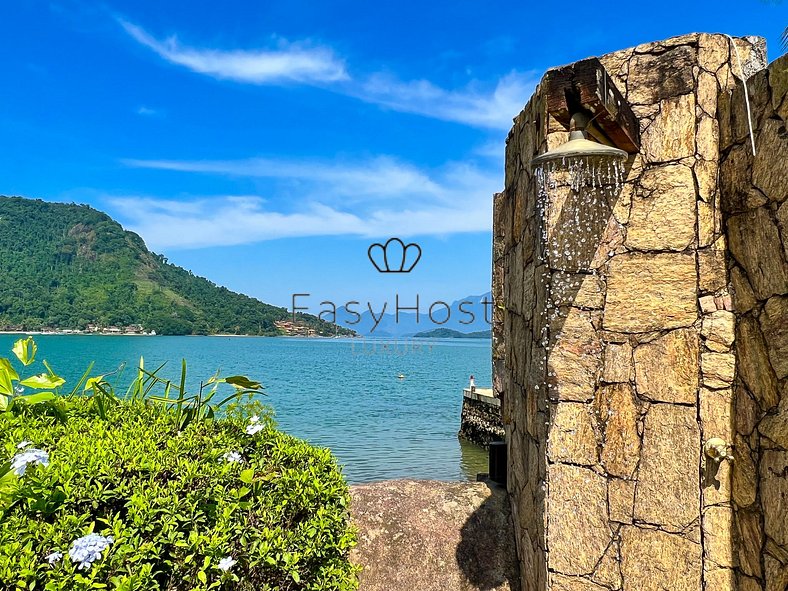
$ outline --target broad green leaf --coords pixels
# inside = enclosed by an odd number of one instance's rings
[[[252,468],[241,471],[240,476],[241,481],[247,484],[251,484],[254,479],[254,469]]]
[[[4,505],[10,497],[18,483],[18,476],[12,471],[10,462],[0,465],[0,508]]]
[[[34,362],[37,349],[37,345],[32,337],[28,337],[25,339],[20,339],[15,342],[12,350],[16,357],[26,366],[27,366]]]
[[[96,386],[100,384],[104,380],[104,376],[102,375],[92,378],[88,378],[85,384],[84,391],[92,390]]]
[[[8,406],[9,397],[5,395],[1,394],[0,395],[0,412],[5,411],[7,410]]]
[[[11,469],[11,465],[10,461],[0,465],[0,483],[6,482],[12,473]]]
[[[14,394],[13,383],[12,385],[11,379],[7,372],[2,368],[0,366],[0,394],[11,396]]]
[[[12,365],[10,361],[6,358],[0,358],[0,371],[7,371],[8,375],[11,380],[18,380],[19,378],[18,374]]]
[[[26,396],[22,396],[16,399],[17,401],[21,401],[28,404],[36,404],[44,402],[55,399],[56,395],[52,392],[42,392]]]
[[[253,390],[257,390],[262,389],[262,383],[251,380],[245,376],[229,376],[223,380],[234,387],[239,388]]]
[[[43,373],[39,375],[28,378],[20,382],[20,385],[36,389],[47,389],[56,388],[65,383],[64,379],[56,375]]]
[[[207,577],[205,572],[203,571],[198,571],[197,576],[197,577],[201,583],[206,584],[207,582]]]
[[[0,394],[4,394],[10,396],[14,396],[14,387],[11,380],[18,380],[18,375],[6,358],[0,358]]]

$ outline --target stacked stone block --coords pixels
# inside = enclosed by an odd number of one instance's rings
[[[732,494],[738,544],[735,563],[740,590],[785,591],[788,587],[788,130],[788,55],[748,79],[748,87],[756,152],[753,156],[743,85],[739,84],[731,95],[723,95],[718,113],[722,154],[720,184],[722,210],[727,232],[729,252],[728,265],[736,327],[737,375],[734,382],[734,454]]]
[[[494,236],[494,380],[504,398],[503,413],[509,447],[509,481],[524,591],[635,591],[730,590],[736,583],[735,525],[730,462],[706,464],[702,443],[714,436],[733,443],[733,386],[736,365],[733,303],[730,296],[718,176],[720,165],[719,99],[735,87],[739,70],[730,40],[722,35],[693,34],[614,53],[600,59],[632,107],[640,123],[641,150],[628,159],[622,187],[585,187],[576,192],[560,182],[542,195],[529,162],[535,155],[565,142],[568,134],[546,111],[539,87],[515,122],[507,142],[505,191],[495,197]],[[747,75],[765,67],[765,50],[761,39],[735,39]]]

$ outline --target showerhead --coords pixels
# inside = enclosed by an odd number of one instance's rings
[[[589,140],[586,130],[589,120],[586,116],[578,113],[573,115],[571,119],[569,140],[555,149],[535,157],[531,162],[532,167],[551,161],[560,160],[567,158],[581,158],[585,157],[597,159],[612,159],[625,160],[628,156],[626,151]]]

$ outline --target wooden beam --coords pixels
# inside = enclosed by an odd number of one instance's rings
[[[541,84],[547,105],[547,111],[568,129],[572,114],[579,112],[587,114],[593,121],[587,130],[601,142],[611,144],[630,153],[635,153],[639,151],[640,142],[638,121],[626,100],[597,58],[589,58],[569,65],[552,69],[547,72]]]

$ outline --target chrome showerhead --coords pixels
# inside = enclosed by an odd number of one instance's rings
[[[586,130],[589,120],[586,116],[578,113],[572,116],[570,124],[570,136],[567,142],[554,149],[536,157],[531,162],[532,167],[551,161],[575,158],[584,158],[624,160],[629,156],[626,151],[589,140]]]

